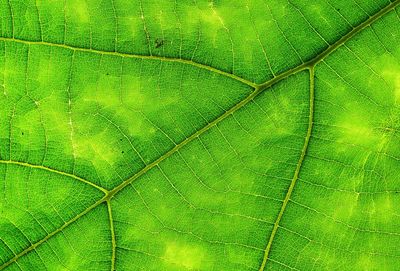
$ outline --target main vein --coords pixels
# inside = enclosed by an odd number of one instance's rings
[[[80,218],[88,213],[99,205],[104,202],[104,198],[96,202],[70,220],[64,223],[61,227],[50,233],[40,240],[32,244],[28,247],[19,253],[17,254],[12,258],[11,259],[0,266],[0,270],[2,270],[18,260],[19,258],[32,251],[58,233],[62,231],[67,227],[76,221]]]
[[[327,56],[354,36],[361,31],[389,12],[395,8],[400,4],[400,0],[396,0],[373,15],[353,29],[333,44],[331,45],[324,51],[310,61],[308,62],[309,66],[314,66],[324,59]]]
[[[122,57],[149,59],[156,59],[164,61],[179,62],[195,66],[221,74],[234,79],[251,86],[255,89],[251,94],[213,121],[184,140],[162,156],[122,183],[107,193],[104,197],[93,204],[66,223],[40,240],[30,246],[0,266],[0,270],[2,270],[24,255],[31,251],[82,217],[101,204],[110,201],[113,196],[144,174],[187,144],[241,108],[266,89],[285,78],[298,72],[306,69],[310,69],[310,106],[309,121],[307,133],[300,158],[297,165],[293,178],[281,209],[276,220],[266,248],[260,271],[264,270],[274,238],[279,227],[279,223],[285,210],[299,175],[300,170],[307,151],[312,129],[314,109],[314,67],[327,56],[366,27],[396,7],[400,4],[400,0],[397,0],[392,3],[375,14],[362,23],[325,50],[312,59],[275,77],[267,82],[258,85],[244,79],[209,66],[186,60],[153,56],[147,56],[127,54],[74,47],[70,46],[43,42],[35,42],[20,40],[12,38],[0,38],[0,40],[19,42],[29,44],[41,44],[66,48],[74,50],[86,51],[101,54],[118,55]],[[114,254],[113,261],[116,259]]]
[[[292,179],[288,190],[282,205],[279,213],[276,219],[266,247],[263,260],[261,266],[259,270],[263,271],[266,265],[271,248],[278,229],[279,228],[279,224],[285,211],[299,176],[300,171],[307,152],[312,131],[314,118],[314,87],[315,89],[314,80],[314,67],[310,67],[310,84],[309,107],[309,119],[307,131],[302,150],[301,154],[299,159]]]
[[[241,108],[266,89],[266,86],[261,88],[255,88],[255,90],[243,100],[238,103],[230,109],[208,124],[178,144],[166,153],[126,180],[107,193],[104,197],[93,204],[88,208],[67,222],[58,229],[50,233],[42,239],[33,244],[0,266],[0,270],[2,270],[17,260],[22,256],[33,250],[47,240],[61,231],[68,226],[72,224],[80,218],[101,204],[110,201],[113,196],[137,179],[166,159],[178,151],[183,147],[204,133]],[[292,74],[304,69],[296,68],[283,73],[268,82],[268,86],[272,85]]]
[[[333,52],[361,31],[389,12],[395,8],[400,4],[400,0],[396,0],[378,12],[371,16],[366,20],[353,29],[345,35],[316,56],[304,63],[282,74],[288,73],[286,77],[292,74],[290,71],[298,71],[307,68],[315,67],[318,63],[324,59]],[[259,88],[265,88],[270,86],[270,80],[257,86]]]
[[[153,60],[157,60],[167,62],[176,62],[181,63],[192,66],[225,76],[243,83],[254,88],[256,84],[250,81],[238,76],[216,68],[205,64],[200,63],[190,60],[179,58],[168,57],[152,55],[144,55],[129,53],[124,53],[112,51],[106,51],[102,50],[79,47],[68,45],[49,42],[41,41],[30,41],[16,38],[0,37],[0,41],[21,43],[29,45],[42,45],[46,46],[62,48],[71,50],[76,51],[86,52],[104,55],[117,56],[125,58],[131,58]]]

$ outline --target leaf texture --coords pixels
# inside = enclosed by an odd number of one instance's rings
[[[400,1],[305,1],[301,0],[185,1],[70,0],[66,1],[36,0],[0,0],[0,270],[292,270],[398,270],[400,253],[399,195],[400,149]]]

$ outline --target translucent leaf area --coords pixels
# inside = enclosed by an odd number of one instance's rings
[[[154,271],[379,270],[400,270],[400,0],[288,0],[190,1],[144,0],[0,0],[0,271],[88,271]]]

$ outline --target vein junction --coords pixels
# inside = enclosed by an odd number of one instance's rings
[[[310,72],[310,107],[308,128],[303,148],[292,180],[278,216],[276,220],[266,248],[263,261],[260,270],[264,270],[270,253],[274,238],[279,227],[279,223],[283,217],[285,209],[289,201],[299,175],[302,164],[305,158],[312,130],[313,120],[314,90],[314,69],[317,64],[355,35],[375,21],[399,5],[400,0],[397,0],[368,19],[318,55],[312,59],[261,84],[255,84],[242,78],[208,66],[187,60],[150,56],[144,56],[111,52],[107,52],[81,48],[76,48],[71,46],[42,42],[36,42],[20,40],[13,38],[0,38],[2,41],[62,47],[67,49],[84,51],[101,54],[107,54],[125,57],[160,60],[161,61],[180,62],[217,73],[241,82],[254,88],[253,92],[243,100],[234,106],[229,110],[213,121],[184,140],[162,156],[128,179],[109,191],[77,176],[41,166],[33,165],[27,163],[14,161],[0,161],[0,163],[7,164],[12,164],[45,170],[70,177],[86,183],[104,192],[105,196],[59,228],[16,255],[0,267],[0,271],[5,268],[55,235],[101,204],[107,203],[111,226],[112,224],[112,218],[110,201],[112,197],[135,180],[176,152],[197,137],[216,125],[227,117],[241,108],[251,101],[259,94],[269,87],[295,73],[308,69]],[[113,253],[113,263],[115,260],[115,253]]]

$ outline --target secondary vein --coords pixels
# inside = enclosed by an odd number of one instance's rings
[[[293,69],[294,70],[301,70],[307,67],[310,71],[310,85],[309,124],[302,151],[292,180],[279,213],[276,219],[265,250],[263,259],[259,271],[263,271],[269,258],[273,242],[279,227],[279,225],[298,179],[301,168],[307,152],[312,131],[314,114],[314,92],[315,88],[314,79],[315,79],[314,72],[315,66],[326,57],[349,40],[358,33],[377,20],[395,8],[400,4],[400,0],[397,0],[392,3],[381,10],[356,27],[332,45],[312,59]],[[265,88],[269,86],[269,82],[260,85],[260,88]]]
[[[5,263],[0,268],[2,270],[17,260],[22,256],[30,252],[53,236],[61,231],[69,225],[73,223],[81,217],[85,215],[90,211],[105,202],[109,202],[112,198],[112,197],[131,183],[143,175],[151,169],[155,167],[164,160],[172,155],[187,144],[204,133],[235,112],[252,100],[259,94],[265,90],[265,88],[256,88],[251,94],[220,116],[178,144],[169,151],[148,165],[137,173],[120,184],[110,191],[108,191],[104,197],[96,202],[87,209],[79,214],[74,218],[67,222],[62,226],[49,234],[42,239],[28,247]],[[270,86],[288,76],[284,73],[276,77],[269,82]],[[293,74],[301,70],[299,69],[291,73]]]
[[[111,265],[111,271],[114,271],[115,269],[116,250],[116,240],[115,235],[114,222],[112,212],[111,203],[108,199],[107,204],[107,208],[109,217],[111,241],[112,248]]]
[[[109,202],[112,197],[135,180],[167,158],[191,141],[199,136],[242,107],[253,99],[267,88],[295,73],[306,69],[310,69],[310,111],[308,128],[302,152],[291,183],[280,212],[274,225],[273,231],[269,239],[262,264],[259,270],[264,270],[272,244],[274,238],[279,227],[279,223],[285,210],[296,182],[304,159],[307,151],[312,129],[314,109],[314,67],[323,59],[360,31],[396,7],[400,4],[400,0],[397,0],[387,6],[355,28],[327,49],[309,61],[283,73],[264,83],[258,85],[236,76],[203,64],[196,63],[188,60],[151,56],[135,55],[81,48],[76,48],[71,46],[41,42],[34,42],[10,38],[0,37],[0,41],[11,41],[29,44],[40,44],[61,47],[70,49],[102,54],[117,55],[124,57],[148,59],[157,59],[162,61],[179,62],[202,68],[221,74],[239,81],[255,88],[255,90],[250,95],[227,111],[219,117],[202,128],[173,148],[165,154],[119,185],[105,194],[107,195],[93,204],[85,210],[59,228],[24,250],[0,266],[1,271],[22,256],[31,251],[68,226],[104,202]]]
[[[278,229],[279,228],[279,224],[285,211],[293,191],[299,176],[300,171],[307,152],[312,131],[314,118],[314,90],[315,86],[314,81],[314,66],[310,70],[310,84],[309,107],[309,119],[307,131],[303,146],[302,151],[295,170],[294,175],[290,184],[289,188],[282,205],[279,213],[276,219],[266,247],[262,263],[260,267],[259,271],[263,271],[266,265],[271,249],[272,245]]]
[[[89,185],[101,191],[107,195],[108,191],[102,187],[99,186],[94,183],[76,175],[62,171],[45,166],[32,164],[25,162],[9,160],[0,160],[0,164],[10,164],[37,169],[39,169],[54,173],[72,178]]]
[[[76,51],[87,52],[97,54],[115,56],[126,58],[131,58],[153,60],[157,60],[167,62],[175,62],[193,66],[202,69],[225,76],[245,84],[251,87],[256,88],[257,84],[238,76],[213,67],[205,64],[200,63],[190,60],[179,58],[168,57],[151,55],[144,55],[129,53],[124,53],[112,51],[106,51],[102,50],[79,47],[63,44],[54,43],[50,42],[38,41],[30,41],[16,38],[0,37],[0,41],[9,42],[13,42],[31,45],[42,45],[46,46],[62,48],[71,50]]]

